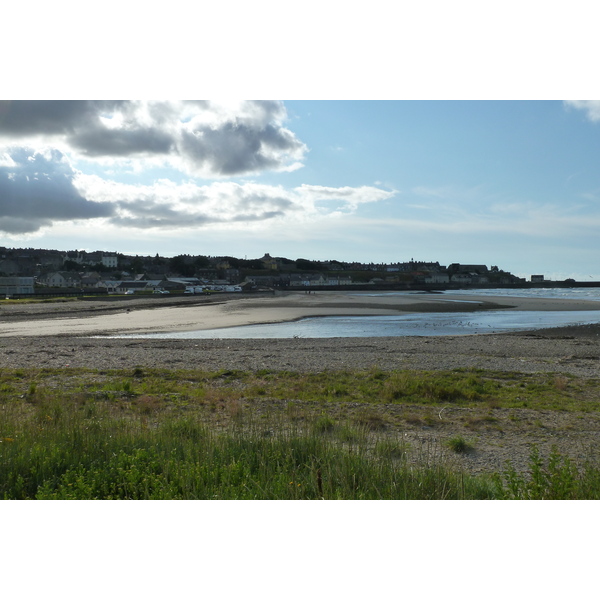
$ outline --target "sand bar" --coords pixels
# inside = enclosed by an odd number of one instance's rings
[[[255,324],[291,321],[307,317],[330,316],[368,316],[391,315],[426,312],[462,312],[497,309],[507,309],[529,311],[579,311],[600,310],[600,302],[587,300],[548,299],[460,295],[446,296],[433,294],[373,295],[332,292],[323,292],[308,294],[296,292],[259,297],[246,296],[199,304],[189,303],[166,307],[151,299],[137,307],[126,303],[112,308],[110,313],[99,309],[100,314],[95,313],[93,303],[86,303],[86,311],[74,310],[70,314],[68,305],[53,318],[32,313],[14,319],[4,307],[0,314],[0,337],[116,335],[121,334],[203,330]]]

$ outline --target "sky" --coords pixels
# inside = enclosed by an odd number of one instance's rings
[[[59,0],[51,5],[36,2],[36,20],[30,20],[30,5],[11,5],[3,14],[11,24],[0,40],[0,55],[5,56],[0,94],[0,246],[113,251],[127,254],[172,256],[182,254],[259,258],[263,256],[386,263],[414,260],[495,265],[525,278],[538,273],[550,279],[600,280],[597,231],[600,224],[600,101],[579,101],[575,98],[600,98],[596,73],[595,20],[582,18],[588,8],[584,0],[572,0],[572,10],[515,0],[485,4],[462,0],[451,4],[430,0],[391,11],[389,2],[373,0],[369,9],[310,0],[283,15],[274,1],[224,2],[191,15],[188,3],[172,0],[168,10],[145,10],[107,0],[93,14],[93,29],[84,15],[72,13],[73,2]]]
[[[172,256],[179,254],[228,255],[249,259],[263,256],[389,263],[416,260],[494,265],[523,277],[541,273],[550,279],[600,280],[599,250],[600,204],[600,101],[320,100],[277,101],[142,101],[35,100],[0,102],[0,246],[115,251],[130,254]]]

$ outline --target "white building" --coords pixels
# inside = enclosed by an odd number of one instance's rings
[[[116,254],[103,254],[102,257],[101,261],[104,266],[112,269],[116,269],[118,266],[118,258]]]

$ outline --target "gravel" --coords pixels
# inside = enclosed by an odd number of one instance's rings
[[[137,366],[204,369],[208,370],[231,369],[254,370],[262,369],[313,372],[332,370],[379,368],[383,370],[406,369],[441,370],[461,368],[475,368],[529,373],[546,372],[568,374],[589,378],[598,377],[600,373],[600,337],[589,335],[574,336],[570,327],[570,334],[559,335],[552,330],[519,334],[431,337],[296,339],[235,340],[229,339],[199,340],[134,339],[102,337],[0,337],[0,365],[7,367],[65,367],[116,368]]]

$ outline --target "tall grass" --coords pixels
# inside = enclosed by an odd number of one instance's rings
[[[417,461],[402,441],[386,434],[386,420],[368,409],[370,403],[420,399],[425,405],[437,402],[480,402],[494,396],[499,403],[510,406],[516,393],[529,398],[555,390],[548,403],[559,397],[573,406],[595,405],[595,387],[585,390],[583,401],[571,395],[578,382],[527,378],[520,380],[474,373],[445,373],[432,380],[415,372],[324,373],[311,376],[293,373],[168,371],[137,368],[132,371],[50,370],[0,370],[0,499],[518,499],[600,498],[600,470],[592,460],[578,468],[555,450],[546,462],[534,450],[527,473],[518,473],[510,466],[494,476],[469,476],[427,452]],[[243,397],[286,399],[302,397],[316,400],[316,413],[297,409],[291,404],[274,416],[244,410],[239,400]],[[342,401],[359,397],[364,405],[351,421],[339,421],[327,406],[332,396]],[[204,419],[213,406],[218,408],[212,421]],[[455,451],[466,450],[459,438]]]
[[[492,498],[495,492],[491,481],[471,478],[440,466],[410,466],[397,451],[385,452],[385,444],[375,451],[357,431],[351,436],[347,427],[340,427],[337,433],[318,425],[306,431],[288,427],[269,434],[259,425],[235,426],[219,432],[208,428],[197,418],[181,416],[165,418],[151,425],[141,419],[119,419],[111,416],[107,409],[48,404],[37,408],[24,420],[22,415],[3,406],[3,431],[12,431],[0,444],[0,497],[6,499],[379,499],[429,499]]]

